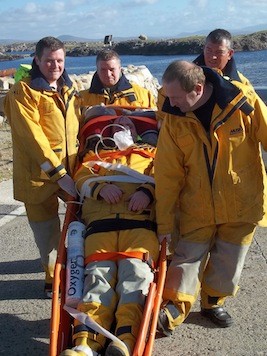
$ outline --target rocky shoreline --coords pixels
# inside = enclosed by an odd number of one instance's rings
[[[66,55],[74,57],[95,55],[104,48],[111,48],[118,52],[121,55],[176,55],[199,54],[202,50],[206,36],[191,36],[193,37],[163,39],[161,40],[152,40],[146,39],[130,40],[117,42],[113,42],[109,45],[106,45],[102,42],[65,42],[66,46]],[[267,50],[267,30],[244,35],[233,36],[233,46],[236,51],[250,51]],[[16,43],[0,46],[0,60],[8,60],[20,58],[18,54],[13,55],[12,52],[21,52],[21,56],[24,57],[23,52],[33,53],[35,48],[36,43],[32,42],[26,43]]]

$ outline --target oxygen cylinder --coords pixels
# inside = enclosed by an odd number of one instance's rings
[[[65,305],[76,308],[82,297],[84,280],[84,238],[83,234],[86,228],[84,224],[78,221],[74,221],[69,224],[67,232],[67,256],[66,279],[66,286]]]

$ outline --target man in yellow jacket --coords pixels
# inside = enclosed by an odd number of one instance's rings
[[[144,108],[156,108],[155,99],[151,92],[135,83],[129,81],[123,73],[121,66],[121,61],[119,55],[113,50],[108,49],[99,52],[96,59],[96,63],[97,71],[93,76],[90,88],[87,90],[82,90],[80,94],[83,100],[83,106],[90,106],[102,104],[106,105],[129,106]]]
[[[205,40],[205,43],[203,51],[193,62],[201,66],[205,66],[216,69],[221,74],[227,79],[233,81],[237,81],[247,85],[251,85],[250,81],[241,73],[237,70],[234,55],[233,43],[232,36],[230,32],[224,29],[215,29],[208,34]]]
[[[200,66],[206,66],[212,68],[216,70],[227,79],[233,81],[237,81],[247,85],[251,85],[250,81],[241,73],[237,70],[236,63],[234,57],[234,53],[232,36],[230,32],[224,29],[215,29],[208,34],[205,40],[205,43],[203,51],[193,62]],[[164,93],[163,88],[160,88],[158,96],[158,106],[159,110],[157,114],[158,120],[160,121],[164,118],[164,114],[161,110],[162,105],[166,97]]]
[[[167,96],[162,108],[166,114],[160,132],[155,161],[156,207],[159,241],[165,237],[170,240],[173,229],[175,212],[178,206],[180,215],[179,220],[180,237],[176,245],[172,261],[168,270],[165,288],[163,295],[164,299],[159,319],[159,326],[166,335],[170,335],[176,326],[184,321],[197,297],[201,284],[201,313],[220,327],[232,326],[233,320],[224,307],[225,299],[236,294],[246,255],[253,238],[256,225],[267,226],[267,198],[266,174],[261,154],[260,143],[267,151],[267,107],[250,86],[241,84],[237,86],[209,68],[202,68],[194,64],[183,61],[175,61],[169,65],[163,76],[163,86]]]
[[[52,283],[58,244],[60,237],[60,224],[58,214],[58,196],[76,195],[72,175],[76,158],[77,148],[77,137],[79,125],[79,102],[78,95],[64,68],[65,60],[65,52],[64,43],[53,37],[44,37],[37,43],[30,76],[20,80],[11,88],[5,98],[4,106],[6,115],[11,126],[13,145],[13,168],[14,198],[24,202],[29,223],[33,231],[36,243],[39,249],[42,263],[46,272],[45,283],[45,292],[48,297],[52,290]]]
[[[142,318],[145,297],[148,293],[149,286],[153,279],[152,264],[157,261],[159,248],[156,232],[154,204],[154,193],[153,164],[155,148],[143,142],[135,143],[139,138],[133,121],[124,116],[113,120],[109,119],[102,130],[103,135],[89,133],[87,142],[87,146],[92,148],[92,142],[95,147],[84,156],[82,164],[74,176],[79,192],[84,199],[82,209],[82,218],[87,227],[85,235],[85,278],[83,298],[77,309],[86,313],[96,322],[108,330],[115,324],[115,334],[125,345],[112,341],[104,352],[106,356],[118,355],[123,356],[132,355]],[[62,351],[61,356],[95,355],[102,354],[106,344],[106,337],[76,321],[73,335],[74,349]],[[113,126],[107,125],[112,121]],[[94,138],[98,138],[97,144]]]

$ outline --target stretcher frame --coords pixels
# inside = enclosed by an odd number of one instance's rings
[[[55,266],[52,298],[52,307],[50,325],[50,335],[49,356],[59,356],[63,350],[73,347],[72,344],[73,319],[64,308],[66,288],[66,265],[67,253],[65,241],[67,234],[68,226],[72,221],[76,220],[78,208],[76,202],[68,202],[62,229],[62,233],[58,251],[57,261]],[[142,321],[140,325],[139,332],[133,354],[133,356],[148,356],[152,355],[153,347],[157,329],[157,322],[161,303],[167,268],[166,249],[166,239],[160,246],[160,252],[156,267],[154,269],[154,279],[150,285],[144,308]],[[116,107],[112,106],[112,108],[116,108],[116,112],[120,115],[122,107]],[[127,107],[126,109],[136,109]],[[80,130],[82,135],[84,130]]]

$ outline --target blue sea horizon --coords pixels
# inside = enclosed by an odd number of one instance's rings
[[[250,80],[252,85],[257,86],[267,86],[267,50],[262,51],[248,52],[237,52],[234,54],[238,70]],[[147,67],[153,76],[157,78],[160,83],[163,74],[167,66],[174,60],[184,60],[191,61],[197,57],[197,55],[186,55],[164,56],[152,56],[130,55],[121,55],[122,66],[125,67],[129,65],[139,66],[143,65]],[[66,68],[69,74],[75,74],[79,75],[94,71],[95,71],[95,62],[96,56],[90,56],[86,57],[66,57]],[[32,61],[32,57],[24,57],[26,58],[9,61],[0,61],[0,70],[11,68],[18,68],[21,63],[30,64]]]

